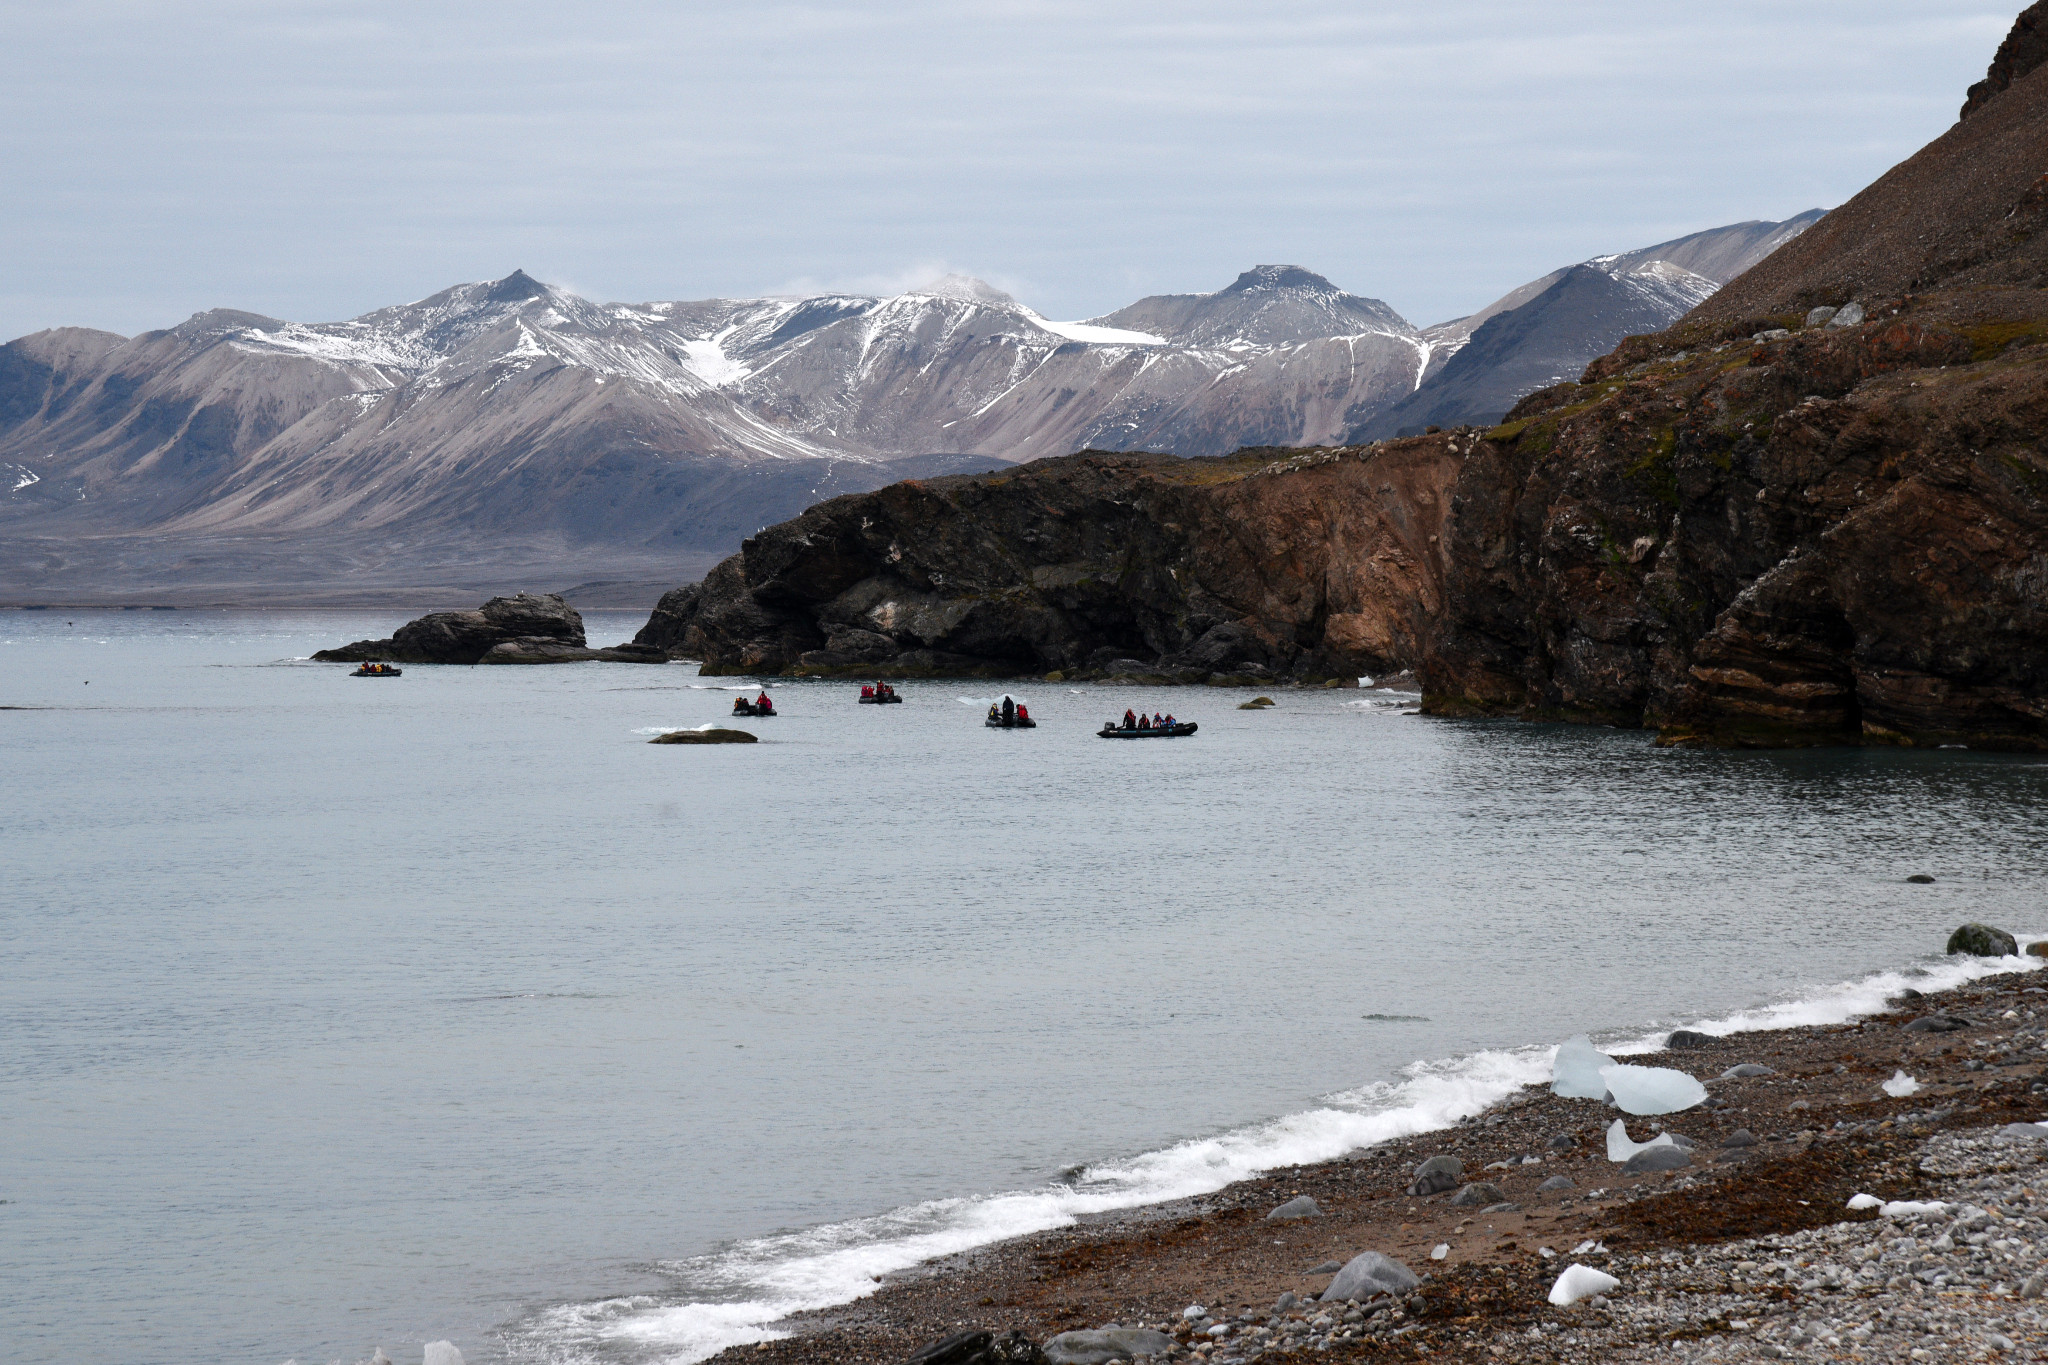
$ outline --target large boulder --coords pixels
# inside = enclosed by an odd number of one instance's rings
[[[1174,1341],[1164,1334],[1145,1328],[1109,1327],[1104,1329],[1070,1331],[1057,1335],[1044,1344],[1044,1358],[1052,1365],[1107,1365],[1111,1361],[1130,1360],[1139,1356],[1163,1356],[1173,1349]]]
[[[1339,1270],[1321,1297],[1322,1301],[1331,1302],[1368,1300],[1382,1294],[1404,1294],[1420,1286],[1421,1280],[1402,1263],[1378,1251],[1365,1251],[1354,1257]]]
[[[1412,1197],[1422,1197],[1457,1188],[1463,1183],[1463,1162],[1458,1158],[1446,1154],[1427,1159],[1417,1167],[1407,1192]]]
[[[1507,1202],[1507,1194],[1498,1186],[1489,1182],[1479,1182],[1463,1186],[1448,1202],[1453,1207],[1483,1207]]]
[[[905,1360],[904,1365],[1047,1365],[1047,1356],[1037,1344],[1020,1332],[1013,1331],[997,1334],[984,1330],[957,1333],[921,1348]]]
[[[2010,933],[1981,923],[1972,922],[1962,926],[1953,933],[1947,943],[1947,953],[1951,955],[1961,954],[1992,957],[2016,955],[2019,950],[2016,939]]]

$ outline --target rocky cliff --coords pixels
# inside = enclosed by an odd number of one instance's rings
[[[1667,744],[1749,746],[1876,743],[2048,751],[2048,260],[2047,256],[2048,70],[2027,69],[2022,31],[1965,121],[1663,332],[1630,338],[1573,380],[1530,394],[1499,425],[1330,451],[1250,451],[1214,461],[1090,453],[985,477],[923,480],[832,502],[756,536],[702,584],[669,594],[639,641],[705,661],[706,672],[1061,671],[1207,681],[1416,668],[1429,712],[1655,726]]]
[[[1147,675],[1183,681],[1350,678],[1416,657],[1427,622],[1438,609],[1438,550],[1449,485],[1463,456],[1454,442],[1430,441],[1304,452],[1255,450],[1207,460],[1089,451],[990,475],[919,480],[828,502],[753,537],[704,581],[667,594],[636,642],[702,661],[706,674],[793,673]]]
[[[2048,157],[2048,72],[2034,70],[1978,104],[1967,119],[1663,333],[1631,339],[1575,382],[1533,394],[1478,441],[1453,490],[1441,614],[1419,662],[1428,711],[1656,725],[1666,742],[1729,745],[1902,743],[2041,750],[2048,742],[2048,282],[2039,234],[2048,208],[2038,176]]]

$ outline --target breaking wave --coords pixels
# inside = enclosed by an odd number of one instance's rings
[[[664,1266],[693,1288],[691,1300],[641,1295],[558,1306],[525,1323],[513,1336],[545,1360],[564,1361],[644,1353],[669,1365],[691,1365],[730,1347],[786,1337],[776,1322],[792,1314],[846,1303],[874,1292],[880,1277],[936,1258],[1072,1223],[1082,1216],[1206,1194],[1273,1169],[1328,1160],[1377,1143],[1445,1128],[1550,1077],[1555,1045],[1541,1044],[1411,1064],[1396,1078],[1328,1096],[1318,1108],[1124,1159],[1082,1166],[1043,1186],[981,1197],[934,1200],[875,1216],[740,1242],[719,1251]],[[1937,992],[1990,974],[2048,966],[2040,957],[1944,959],[1922,967],[1878,972],[1792,999],[1707,1020],[1672,1021],[1650,1032],[1606,1036],[1602,1049],[1617,1056],[1657,1050],[1673,1025],[1717,1035],[1844,1022],[1879,1010],[1905,987]]]

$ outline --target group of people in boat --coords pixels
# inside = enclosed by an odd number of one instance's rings
[[[1030,721],[1027,705],[1021,701],[1013,702],[1011,698],[1005,697],[1000,704],[991,704],[987,718],[992,721]]]
[[[364,661],[357,672],[364,675],[381,675],[394,673],[399,671],[387,663]]]
[[[890,698],[896,695],[894,688],[889,683],[877,682],[871,685],[864,684],[861,689],[861,697],[865,700],[872,699],[877,700]]]
[[[1170,713],[1163,716],[1156,712],[1149,716],[1127,709],[1123,718],[1121,728],[1128,730],[1172,729],[1177,723],[1175,719]]]
[[[764,690],[751,704],[744,696],[736,697],[734,701],[733,714],[738,715],[759,715],[772,714],[774,710],[773,702]]]

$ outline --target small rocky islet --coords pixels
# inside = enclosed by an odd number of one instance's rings
[[[429,613],[402,626],[387,640],[364,640],[317,652],[310,657],[318,662],[382,662],[432,664],[536,664],[598,661],[666,664],[668,656],[661,650],[635,644],[595,649],[588,647],[582,617],[560,594],[521,594],[491,598],[480,609]]]
[[[1225,1365],[1303,1361],[1914,1361],[2048,1359],[2048,1124],[2048,992],[2024,971],[1991,976],[1938,995],[1902,990],[1885,1012],[1847,1024],[1718,1036],[1680,1030],[1658,1058],[1706,1077],[1708,1100],[1685,1112],[1624,1122],[1639,1134],[1662,1126],[1672,1141],[1638,1149],[1669,1154],[1644,1166],[1610,1160],[1611,1105],[1532,1087],[1453,1128],[1240,1182],[1210,1196],[1095,1218],[891,1275],[869,1299],[787,1321],[794,1337],[726,1351],[720,1365],[1100,1365],[1119,1360]]]

